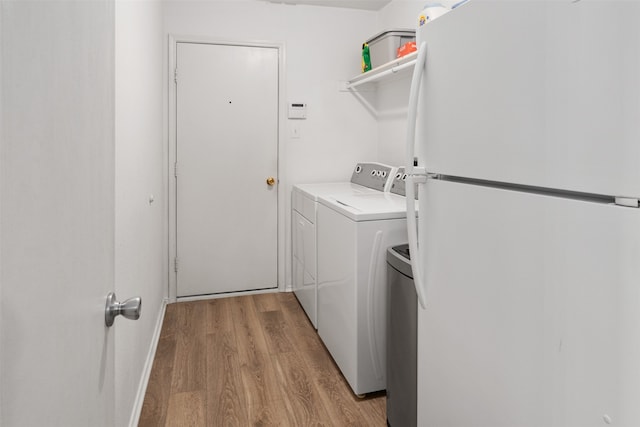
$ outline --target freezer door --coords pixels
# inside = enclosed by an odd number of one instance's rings
[[[419,37],[427,42],[427,62],[422,89],[418,135],[421,162],[429,172],[458,176],[616,196],[640,196],[640,78],[640,1],[493,1],[473,0],[421,28]]]
[[[426,310],[419,310],[418,341],[418,426],[478,427],[601,426],[608,424],[631,427],[640,425],[640,269],[640,211],[636,209],[433,180],[429,180],[420,194],[420,238],[426,275]]]

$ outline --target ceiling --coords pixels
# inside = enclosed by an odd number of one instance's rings
[[[296,5],[311,5],[318,6],[337,7],[368,10],[375,11],[379,10],[392,1],[390,0],[266,0],[273,3],[280,3]]]

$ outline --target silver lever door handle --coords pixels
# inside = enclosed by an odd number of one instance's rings
[[[141,297],[133,297],[123,302],[119,302],[116,300],[116,296],[114,292],[110,292],[107,297],[105,312],[105,323],[107,327],[112,326],[116,317],[119,315],[123,315],[126,319],[136,320],[140,317],[142,300],[141,302]]]

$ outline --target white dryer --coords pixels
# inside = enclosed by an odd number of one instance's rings
[[[354,168],[350,182],[303,184],[294,185],[292,192],[292,283],[295,294],[314,327],[317,329],[317,246],[317,213],[318,197],[325,196],[358,195],[367,194],[379,194],[390,189],[393,177],[396,171],[393,167],[378,163],[358,163]]]
[[[318,333],[356,395],[361,395],[386,388],[385,372],[386,368],[386,252],[388,247],[407,242],[405,196],[386,192],[373,194],[358,194],[338,196],[321,196],[318,200],[317,218],[318,224],[317,237],[318,262],[317,266],[318,298]],[[395,179],[402,180],[402,174]]]

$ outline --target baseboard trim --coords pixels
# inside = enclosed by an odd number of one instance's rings
[[[168,302],[168,299],[165,298],[162,303],[161,309],[158,316],[152,340],[144,367],[143,372],[136,396],[130,420],[129,427],[137,427],[138,425],[146,392],[156,352],[163,323],[164,316]]]

